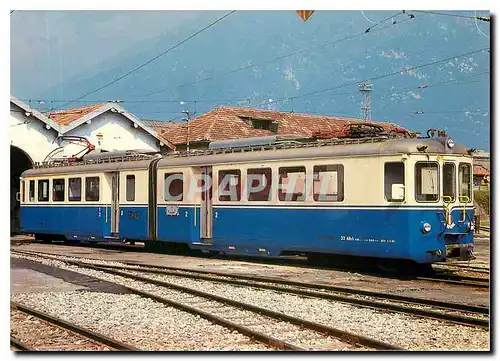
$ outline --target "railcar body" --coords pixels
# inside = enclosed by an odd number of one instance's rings
[[[233,151],[229,150],[207,151],[201,155],[169,156],[144,160],[34,168],[22,174],[21,227],[25,233],[35,233],[39,239],[62,239],[84,241],[126,240],[185,245],[189,248],[221,253],[267,256],[295,253],[345,255],[414,261],[420,263],[434,263],[459,254],[463,258],[471,257],[474,227],[472,185],[472,158],[464,147],[455,144],[448,138],[424,139],[372,139],[357,142],[263,150],[258,149]]]

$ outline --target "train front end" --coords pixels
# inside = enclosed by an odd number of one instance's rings
[[[419,263],[433,263],[456,259],[463,260],[469,260],[474,258],[474,242],[473,238],[475,229],[473,190],[473,172],[472,157],[466,148],[455,144],[450,138],[439,138],[432,140],[436,146],[432,148],[431,144],[419,146],[419,153],[410,155],[408,161],[411,165],[410,169],[412,180],[405,192],[413,208],[408,215],[409,248],[410,258]]]

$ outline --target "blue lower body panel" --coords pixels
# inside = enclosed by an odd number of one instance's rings
[[[265,207],[255,208],[240,206],[235,207],[213,206],[213,237],[208,240],[200,240],[200,209],[190,206],[171,205],[157,207],[157,237],[158,241],[185,243],[192,248],[232,254],[243,254],[267,256],[279,256],[282,252],[323,253],[369,257],[412,260],[421,263],[442,262],[446,257],[447,247],[473,245],[473,233],[470,229],[470,224],[473,220],[473,209],[453,209],[451,215],[452,221],[446,224],[443,209],[435,207],[431,208],[390,207],[378,208],[317,207],[313,208],[299,207],[287,208]],[[63,235],[70,239],[101,240],[110,235],[111,211],[109,207],[67,207],[37,206],[33,207],[21,207],[21,227],[24,232]],[[128,207],[120,208],[120,238],[132,240],[148,240],[148,206]],[[431,225],[430,233],[423,233],[424,222]]]
[[[268,254],[275,257],[284,251],[328,253],[355,256],[412,260],[421,263],[430,263],[444,260],[446,256],[446,246],[449,242],[456,244],[472,244],[473,233],[466,230],[466,223],[473,219],[472,208],[466,211],[466,222],[458,222],[461,210],[454,210],[451,215],[457,220],[452,228],[446,228],[442,210],[412,210],[403,208],[365,209],[336,209],[267,208],[213,207],[218,216],[214,219],[213,234],[214,249],[228,253]],[[422,227],[424,223],[430,223],[432,228],[429,233],[423,234]]]
[[[34,206],[22,207],[20,211],[21,225],[21,230],[26,233],[52,234],[63,235],[70,239],[74,236],[92,237],[101,238],[110,234],[110,227],[111,211],[109,207],[107,209],[108,214],[106,218],[106,207],[102,206]]]
[[[149,236],[148,223],[148,206],[120,206],[119,236],[126,239],[131,240],[147,240]]]

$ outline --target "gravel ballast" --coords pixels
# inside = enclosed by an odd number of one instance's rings
[[[271,350],[267,346],[255,342],[239,333],[211,323],[204,319],[162,304],[158,302],[135,295],[121,295],[106,293],[79,291],[57,293],[49,292],[45,293],[19,294],[13,297],[14,301],[87,328],[144,350]]]
[[[489,350],[489,332],[483,329],[450,324],[436,320],[422,319],[406,315],[388,312],[384,312],[342,304],[337,302],[275,292],[268,290],[261,290],[245,287],[166,276],[155,275],[154,278],[215,294],[305,319],[376,339],[407,349],[416,350]],[[170,290],[106,273],[67,265],[61,262],[28,256],[43,263],[72,270],[103,279],[138,288],[153,293],[161,295],[165,292],[170,296],[174,293]]]
[[[36,317],[17,310],[11,310],[11,335],[30,348],[41,351],[110,351],[111,348],[96,342],[76,333],[66,330]]]

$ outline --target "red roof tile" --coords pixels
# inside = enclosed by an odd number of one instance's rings
[[[490,171],[484,167],[480,165],[474,165],[473,170],[474,177],[475,176],[482,176],[489,175],[490,173]]]
[[[318,132],[328,134],[333,137],[342,135],[343,126],[350,124],[364,122],[363,120],[350,118],[314,115],[245,108],[221,106],[194,119],[189,122],[189,142],[226,140],[251,137],[270,136],[276,134],[291,134],[309,138]],[[174,144],[182,144],[187,142],[187,127],[185,123],[166,123],[153,126]],[[250,120],[269,120],[278,128],[276,133],[270,130],[256,129],[252,127]],[[369,122],[381,126],[388,130],[399,128],[396,124],[376,122]]]
[[[60,125],[66,126],[86,115],[98,109],[105,104],[94,104],[87,106],[78,108],[74,108],[65,110],[57,111],[53,113],[48,113],[48,117]]]

